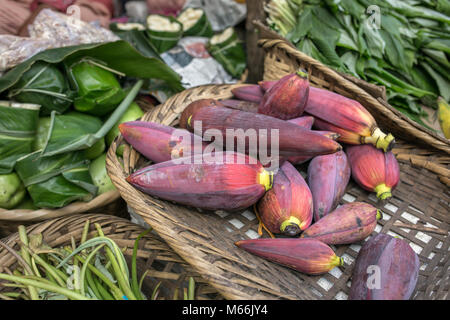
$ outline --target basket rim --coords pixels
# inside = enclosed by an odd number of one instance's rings
[[[267,52],[271,48],[276,47],[284,51],[289,55],[304,61],[313,66],[328,76],[353,93],[363,97],[371,102],[381,112],[385,114],[390,118],[395,118],[395,121],[401,123],[401,127],[414,137],[420,139],[424,144],[446,153],[450,155],[450,139],[446,139],[410,119],[392,106],[381,97],[376,98],[368,92],[343,76],[343,75],[300,51],[295,47],[286,39],[277,34],[266,26],[259,20],[253,20],[253,24],[263,34],[257,44]],[[384,86],[377,86],[380,88],[384,88]]]
[[[55,209],[51,209],[43,208],[35,210],[27,209],[15,209],[9,210],[0,208],[0,222],[38,222],[46,220],[70,215],[78,213],[82,213],[102,207],[112,203],[120,198],[120,192],[117,190],[112,190],[99,195],[87,202],[78,201],[61,208]]]

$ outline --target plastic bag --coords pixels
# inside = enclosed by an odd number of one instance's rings
[[[206,48],[206,45],[209,39],[201,37],[186,37],[181,39],[176,47],[161,55],[164,61],[175,71],[182,77],[182,83],[185,88],[190,88],[196,86],[208,84],[233,83],[236,82],[215,59],[211,57]]]
[[[30,153],[32,150],[38,123],[40,105],[15,103],[8,101],[0,101],[0,174],[4,174],[11,173],[17,160],[22,157]]]
[[[247,9],[245,3],[240,3],[234,0],[216,0],[212,1],[196,0],[187,0],[185,4],[184,8],[191,7],[200,7],[204,9],[214,31],[221,31],[229,27],[234,26],[241,22],[246,18]]]

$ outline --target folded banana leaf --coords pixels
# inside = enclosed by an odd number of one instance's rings
[[[91,147],[105,136],[123,115],[134,100],[138,92],[142,85],[143,81],[139,80],[129,92],[127,96],[108,118],[105,122],[94,116],[77,112],[72,112],[62,115],[57,115],[53,111],[51,115],[50,126],[45,144],[40,152],[41,157],[47,157],[59,154],[87,149]]]
[[[178,92],[184,89],[181,83],[181,77],[159,58],[145,56],[138,51],[130,44],[123,40],[113,42],[103,43],[87,44],[50,49],[46,50],[35,55],[15,67],[4,74],[0,79],[0,93],[4,92],[17,83],[25,72],[33,65],[39,61],[44,61],[53,64],[64,62],[65,65],[70,65],[86,57],[104,62],[110,68],[119,71],[127,76],[142,79],[159,79],[165,81],[174,91]]]
[[[68,67],[68,73],[74,85],[77,89],[77,95],[74,101],[74,108],[78,111],[87,113],[98,116],[103,116],[108,114],[113,111],[124,98],[126,94],[119,83],[114,73],[118,73],[100,63],[90,59],[84,59]]]
[[[208,43],[207,48],[209,52],[224,68],[227,72],[235,78],[240,78],[246,67],[246,55],[244,49],[240,40],[239,40],[234,28],[230,27],[223,31],[223,32],[212,37]]]
[[[130,44],[138,51],[143,55],[150,58],[155,58],[163,62],[163,60],[160,56],[157,50],[146,35],[146,30],[145,26],[141,24],[131,23],[122,24],[116,23],[110,23],[110,30],[123,40],[128,42]]]
[[[51,124],[51,117],[40,117],[39,120],[36,133],[32,151],[35,152],[33,151],[43,150],[46,144]]]
[[[41,115],[49,115],[53,110],[60,114],[64,113],[70,106],[73,101],[74,92],[69,87],[67,79],[59,69],[54,65],[41,61],[33,64],[29,70],[25,72],[17,83],[11,87],[8,93],[9,99],[20,102],[37,104],[41,105]]]
[[[183,25],[183,36],[191,36],[206,37],[211,38],[214,34],[211,24],[206,15],[204,10],[200,8],[195,8],[189,7],[182,11],[177,18]]]
[[[177,45],[183,34],[183,27],[181,23],[176,19],[170,16],[165,16],[153,14],[148,16],[147,21],[147,30],[146,32],[151,42],[160,54],[165,52]]]
[[[58,208],[63,207],[74,201],[90,201],[97,193],[98,188],[95,186],[89,173],[89,161],[85,159],[82,152],[71,152],[50,157],[40,157],[40,152],[31,153],[17,161],[15,169],[25,186],[35,206],[43,208]]]
[[[49,132],[47,134],[47,139],[43,149],[44,153],[48,156],[54,154],[54,151],[63,150],[71,146],[79,140],[90,134],[94,134],[101,129],[103,123],[100,118],[94,116],[76,112],[70,112],[64,115],[60,115],[52,114],[50,122]]]
[[[17,159],[33,151],[32,150],[38,123],[40,106],[33,104],[28,104],[14,103],[6,101],[0,101],[0,174],[6,174],[12,172]]]

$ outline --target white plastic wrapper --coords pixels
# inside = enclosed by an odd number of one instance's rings
[[[36,17],[33,23],[28,26],[30,37],[21,37],[10,35],[0,35],[0,72],[5,71],[17,65],[38,53],[48,49],[82,44],[110,42],[120,40],[115,34],[108,30],[90,23],[85,22],[54,11],[49,9],[43,9]]]
[[[9,69],[19,64],[23,61],[36,54],[49,48],[53,48],[54,44],[54,41],[47,39],[38,39],[21,37],[10,35],[0,35],[0,73]]]
[[[221,31],[229,27],[234,26],[243,21],[246,17],[247,10],[246,8],[246,4],[239,3],[234,0],[187,0],[184,7],[201,7],[205,12],[211,24],[213,31]]]
[[[31,38],[38,38],[53,39],[58,45],[58,47],[82,44],[115,41],[121,39],[109,30],[98,26],[98,23],[88,23],[73,17],[48,9],[43,9],[36,17],[33,23],[28,26],[28,30]]]
[[[164,61],[175,71],[182,77],[182,84],[185,88],[189,88],[201,85],[210,84],[234,83],[238,80],[232,78],[216,60],[210,56],[206,48],[206,45],[209,39],[201,37],[187,37],[180,39],[177,46],[166,52],[161,55]]]

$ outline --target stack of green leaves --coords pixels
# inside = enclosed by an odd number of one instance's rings
[[[272,0],[267,7],[269,14],[268,22],[271,27],[294,44],[298,49],[334,69],[378,85],[386,86],[388,102],[414,120],[423,125],[422,117],[427,116],[421,105],[436,108],[438,96],[442,96],[446,101],[450,101],[450,0],[385,0],[322,0]]]
[[[19,299],[27,300],[153,300],[157,298],[161,281],[156,285],[151,295],[147,297],[142,293],[142,284],[147,272],[143,274],[139,281],[137,273],[137,253],[139,240],[148,233],[151,229],[145,231],[139,235],[135,241],[131,261],[131,274],[122,251],[112,239],[105,236],[99,224],[95,224],[97,231],[97,236],[88,240],[89,220],[85,223],[80,243],[77,247],[75,239],[71,237],[71,246],[52,248],[44,243],[42,234],[35,234],[27,235],[25,226],[19,226],[19,236],[22,244],[19,253],[0,241],[0,246],[9,251],[17,260],[20,267],[16,268],[12,274],[0,273],[0,279],[8,281],[7,283],[2,283],[2,287],[10,287],[17,290],[0,293],[0,299],[9,300]],[[191,276],[184,299],[194,300],[195,282]]]
[[[12,69],[0,78],[0,93],[14,101],[0,101],[0,208],[7,209],[24,208],[28,209],[43,208],[61,208],[75,201],[88,201],[101,194],[115,189],[106,172],[106,135],[109,146],[118,134],[118,126],[121,122],[135,120],[143,114],[134,101],[145,79],[155,78],[164,81],[175,91],[182,90],[179,76],[158,58],[143,56],[125,41],[118,41],[113,43],[84,45],[46,50],[36,55]],[[135,84],[122,89],[121,82],[125,76]]]

